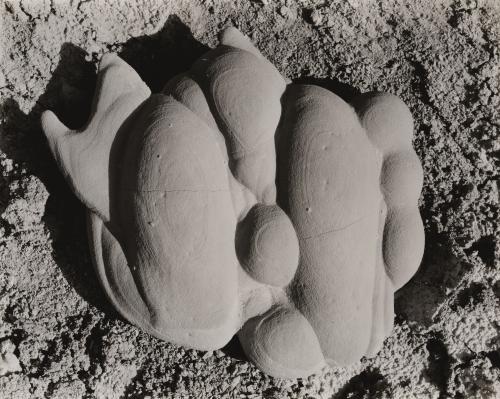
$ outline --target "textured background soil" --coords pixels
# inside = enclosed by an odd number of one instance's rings
[[[500,91],[499,82],[500,4],[495,0],[423,1],[262,1],[131,1],[126,4],[111,0],[3,0],[0,4],[0,376],[0,398],[138,398],[155,397],[314,398],[500,398],[500,268],[499,219]],[[221,351],[207,353],[182,349],[147,336],[122,320],[111,308],[99,287],[89,259],[83,207],[70,192],[48,151],[38,120],[42,109],[53,109],[69,127],[80,128],[87,119],[95,82],[96,63],[104,52],[117,51],[155,91],[216,42],[217,32],[226,25],[238,26],[284,74],[294,80],[314,82],[328,88],[348,100],[357,91],[382,90],[397,94],[407,102],[416,120],[414,145],[425,169],[425,184],[420,203],[426,230],[426,252],[419,272],[396,296],[397,324],[381,351],[374,359],[364,359],[350,368],[326,369],[319,375],[303,380],[281,380],[270,378],[245,361],[236,340]]]

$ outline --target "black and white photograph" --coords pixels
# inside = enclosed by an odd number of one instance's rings
[[[491,0],[0,0],[0,399],[500,399],[500,1]]]

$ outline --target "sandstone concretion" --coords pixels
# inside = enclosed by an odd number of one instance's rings
[[[417,271],[425,242],[417,203],[422,184],[422,169],[411,144],[413,124],[409,110],[401,100],[391,94],[371,93],[359,96],[350,105],[331,92],[318,86],[290,84],[236,28],[229,28],[222,32],[220,46],[201,57],[188,72],[171,79],[161,93],[153,95],[135,71],[115,54],[104,55],[100,63],[96,93],[90,121],[80,132],[67,129],[50,110],[42,114],[42,124],[54,156],[69,184],[87,208],[91,250],[97,274],[112,304],[127,320],[156,337],[191,348],[207,350],[222,348],[236,333],[249,359],[265,372],[276,377],[303,377],[319,371],[325,364],[346,365],[377,352],[393,325],[393,295]]]

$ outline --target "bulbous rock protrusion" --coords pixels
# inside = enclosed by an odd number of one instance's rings
[[[243,268],[256,280],[265,284],[281,287],[286,286],[294,276],[298,264],[299,254],[299,248],[297,238],[291,221],[277,205],[269,205],[257,204],[249,211],[244,220],[240,222],[236,232],[236,248],[238,257]]]
[[[105,55],[100,62],[96,92],[89,123],[80,132],[67,129],[50,110],[42,114],[42,125],[53,153],[67,181],[88,209],[88,229],[91,252],[97,275],[112,305],[128,320],[155,337],[188,347],[206,350],[221,348],[237,333],[247,357],[265,372],[276,377],[299,378],[316,372],[326,364],[343,365],[377,353],[394,322],[394,293],[416,272],[424,247],[423,227],[417,204],[423,180],[421,165],[411,145],[413,125],[410,111],[397,96],[373,92],[354,98],[353,107],[329,91],[315,86],[290,84],[244,35],[234,28],[226,28],[220,35],[220,46],[202,56],[190,70],[171,79],[160,93],[153,95],[134,70],[116,55]]]
[[[391,279],[395,289],[402,287],[415,273],[421,261],[424,248],[424,229],[417,205],[423,182],[423,173],[420,162],[411,145],[413,133],[413,119],[407,106],[396,96],[384,93],[368,93],[358,97],[354,104],[370,139],[383,154],[383,162],[381,174],[381,188],[388,210],[383,241],[383,255],[387,273]]]
[[[276,307],[262,315],[252,318],[245,324],[240,332],[239,337],[246,354],[261,370],[278,378],[297,378],[318,372],[325,364],[324,358],[314,330],[309,323],[300,312],[292,308]]]
[[[299,240],[301,259],[292,287],[292,296],[296,306],[311,324],[316,333],[325,357],[341,365],[351,364],[365,354],[371,338],[372,302],[374,291],[380,288],[374,284],[377,247],[377,237],[379,222],[379,211],[382,198],[378,181],[380,170],[380,161],[354,111],[348,104],[330,92],[317,86],[295,85],[290,87],[285,96],[285,108],[280,136],[279,154],[284,154],[285,158],[279,160],[280,173],[278,187],[287,199],[286,209],[296,229]]]
[[[115,209],[120,231],[127,233],[123,236],[124,251],[141,294],[150,311],[153,327],[175,337],[175,330],[205,330],[207,339],[197,342],[196,347],[211,349],[216,335],[228,342],[237,324],[237,261],[234,249],[234,231],[236,222],[227,176],[227,167],[217,142],[209,127],[182,104],[171,97],[159,94],[151,96],[137,114],[133,131],[142,127],[142,135],[130,134],[123,153],[123,176],[117,189]],[[175,339],[181,343],[182,336]]]
[[[221,46],[208,53],[197,61],[189,73],[195,80],[199,82],[219,128],[226,140],[231,170],[235,178],[252,191],[260,203],[272,204],[276,201],[275,176],[276,165],[275,160],[274,135],[281,115],[281,105],[280,100],[286,86],[285,80],[271,63],[266,60],[247,38],[234,28],[228,28],[221,35]]]

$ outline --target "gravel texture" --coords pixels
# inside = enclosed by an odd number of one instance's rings
[[[496,0],[422,1],[370,1],[356,0],[324,2],[285,0],[187,1],[44,0],[0,1],[0,398],[220,398],[500,398],[500,231],[499,227],[500,105],[500,4]],[[276,380],[263,374],[245,360],[236,339],[222,350],[208,353],[183,349],[148,336],[122,320],[111,308],[100,289],[89,259],[83,207],[69,190],[51,157],[39,123],[41,110],[53,109],[67,126],[78,129],[86,122],[95,83],[97,61],[104,52],[118,52],[156,92],[173,75],[185,69],[210,46],[215,46],[219,29],[232,24],[246,33],[279,70],[294,81],[317,83],[348,99],[358,91],[380,90],[397,94],[407,102],[416,120],[414,145],[424,167],[425,183],[420,204],[426,230],[426,251],[419,273],[396,294],[397,324],[378,355],[347,368],[325,369],[321,374],[302,380]]]

